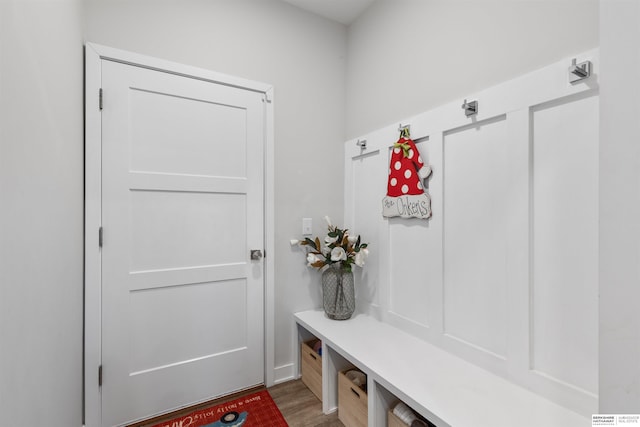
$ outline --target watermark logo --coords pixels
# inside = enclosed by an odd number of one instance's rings
[[[640,414],[592,414],[592,427],[613,426],[620,426],[624,427],[629,426],[640,426]]]

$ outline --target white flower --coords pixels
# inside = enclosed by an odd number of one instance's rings
[[[301,242],[299,240],[295,239],[291,239],[290,241],[290,245],[293,246],[297,245]]]
[[[326,256],[329,255],[331,250],[327,246],[323,246],[321,249],[322,254]]]
[[[342,261],[347,259],[347,256],[345,250],[341,247],[337,247],[332,249],[331,254],[331,261],[337,262],[338,261]]]
[[[324,218],[330,228],[332,226],[331,219],[330,220],[329,216],[325,216]]]
[[[307,256],[307,261],[309,266],[321,260],[316,254],[310,253]]]
[[[359,236],[350,236],[349,234],[348,239],[349,243],[354,244],[357,242]]]
[[[326,236],[324,240],[327,245],[329,245],[335,243],[337,240],[337,236],[335,237]]]
[[[364,248],[357,252],[355,256],[355,264],[360,267],[363,267],[365,263],[366,258],[367,258],[369,253],[368,249]]]

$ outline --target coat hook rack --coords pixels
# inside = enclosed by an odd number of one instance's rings
[[[360,147],[361,150],[365,150],[367,147],[367,140],[365,139],[362,140],[358,139],[356,143],[357,146]]]
[[[464,111],[465,111],[465,115],[468,117],[475,115],[478,113],[478,101],[476,100],[469,102],[468,103],[466,98],[461,106]]]
[[[591,61],[584,61],[578,64],[576,58],[573,58],[570,67],[568,68],[569,74],[569,82],[574,83],[590,77],[592,69],[592,65]]]

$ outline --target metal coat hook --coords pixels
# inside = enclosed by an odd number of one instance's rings
[[[361,150],[365,150],[367,147],[367,140],[365,139],[362,140],[358,139],[356,143],[357,146],[360,147]]]
[[[467,99],[464,99],[464,101],[461,107],[465,110],[465,115],[468,117],[475,115],[478,113],[478,101],[476,100],[467,103]]]
[[[592,69],[592,65],[591,61],[584,61],[578,64],[576,58],[573,58],[570,67],[568,68],[569,74],[569,82],[574,83],[590,77]]]
[[[400,137],[410,139],[410,125],[404,125],[400,124],[398,130],[400,133]]]

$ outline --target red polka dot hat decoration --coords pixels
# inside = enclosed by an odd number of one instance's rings
[[[431,216],[430,197],[426,192],[422,181],[430,176],[431,170],[430,166],[424,164],[423,160],[413,140],[410,139],[408,128],[404,126],[401,130],[401,136],[392,149],[389,171],[387,191],[387,195],[383,200],[383,216],[388,217],[398,216],[408,218],[412,217],[426,219]]]

